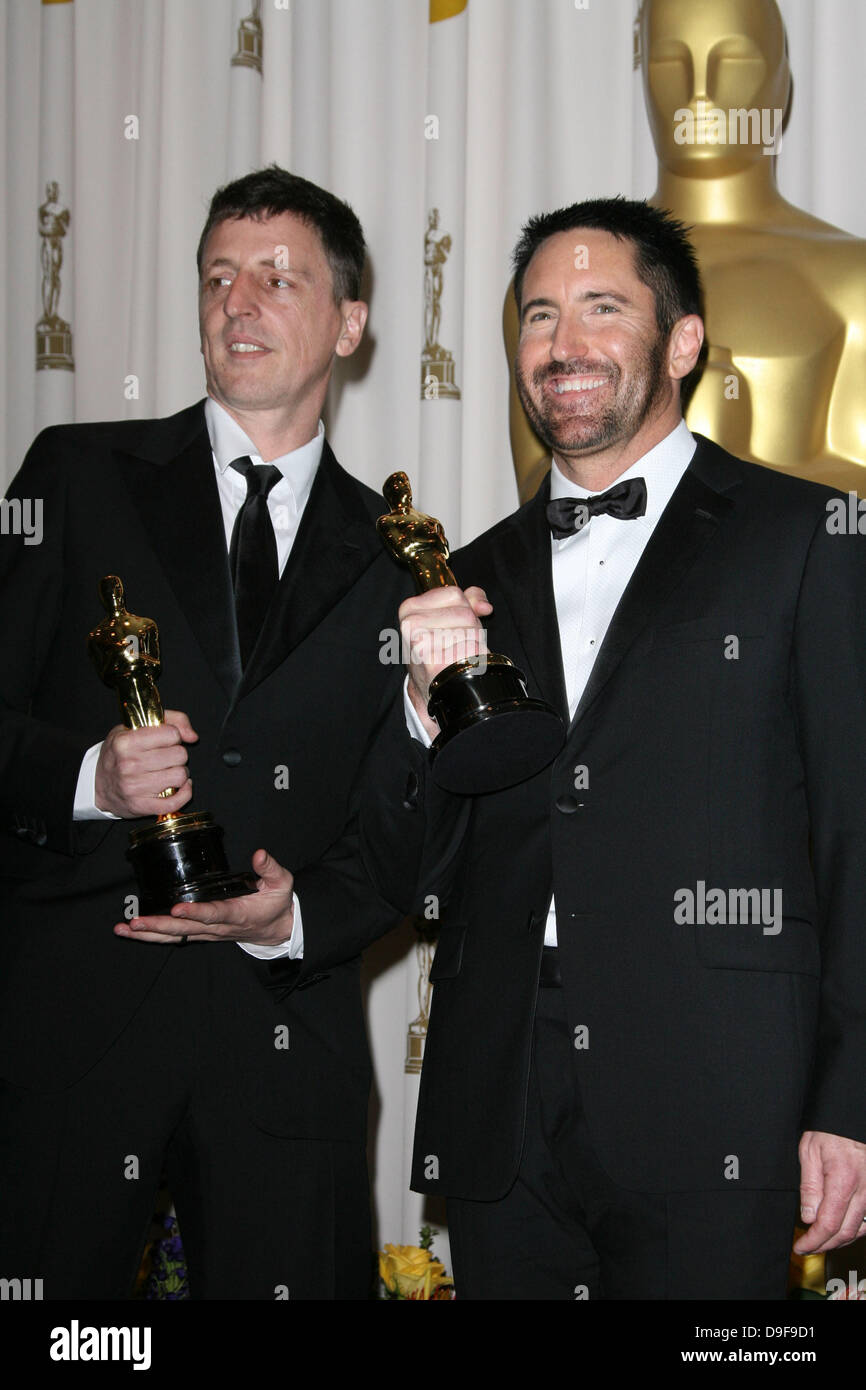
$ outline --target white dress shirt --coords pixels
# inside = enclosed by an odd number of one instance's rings
[[[283,573],[309,497],[324,445],[324,425],[320,419],[316,436],[302,446],[267,463],[278,468],[283,476],[268,493],[267,501],[276,539],[279,575]],[[247,496],[245,476],[229,466],[239,457],[249,457],[255,466],[265,463],[241,427],[218,402],[209,397],[205,404],[205,419],[211,445],[228,552],[235,520]],[[76,787],[73,820],[119,819],[97,808],[95,798],[95,771],[102,743],[89,748],[83,759]],[[261,960],[285,955],[293,959],[303,956],[303,936],[299,901],[295,895],[293,932],[290,941],[274,947],[240,943],[243,949]]]
[[[624,521],[606,514],[592,517],[580,531],[559,541],[551,536],[553,586],[570,721],[575,713],[615,611],[654,530],[692,458],[696,444],[683,419],[670,434],[616,479],[616,483],[643,476],[647,489],[647,506],[644,516]],[[587,498],[592,493],[568,479],[560,470],[554,456],[551,472],[551,500],[562,497]],[[545,946],[557,945],[555,899],[551,899],[545,931]]]

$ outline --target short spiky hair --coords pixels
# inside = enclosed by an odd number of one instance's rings
[[[631,241],[635,249],[635,265],[638,278],[653,291],[658,328],[667,337],[677,320],[688,314],[703,314],[703,292],[695,251],[687,235],[687,228],[670,213],[651,206],[646,201],[634,201],[621,197],[587,200],[556,211],[533,216],[525,225],[513,254],[514,291],[520,313],[524,275],[531,258],[542,243],[555,234],[587,228],[605,231],[619,239]]]
[[[220,188],[213,196],[197,250],[197,264],[200,277],[205,245],[212,230],[223,221],[238,218],[252,218],[258,220],[287,213],[292,213],[317,230],[332,273],[334,296],[337,302],[359,299],[366,247],[361,223],[349,205],[312,182],[272,164],[266,168],[252,172]]]

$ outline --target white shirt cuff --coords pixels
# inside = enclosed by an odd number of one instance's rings
[[[121,818],[111,813],[100,810],[95,804],[95,772],[102,746],[101,742],[87,750],[83,758],[77,781],[73,809],[73,821],[98,820],[116,820]]]
[[[405,722],[410,735],[422,742],[424,746],[429,748],[432,744],[433,740],[425,728],[408,692],[408,685],[409,677],[407,676],[404,681],[403,693]]]
[[[82,761],[75,792],[73,815],[74,821],[93,820],[116,820],[121,818],[100,810],[95,803],[95,771],[102,745],[100,743],[88,749]],[[292,933],[288,941],[271,946],[266,945],[238,943],[243,950],[258,959],[266,960],[286,957],[290,959],[302,959],[304,942],[301,909],[297,895],[295,895]]]
[[[257,959],[266,960],[285,958],[293,960],[303,958],[304,946],[302,917],[300,904],[297,894],[295,896],[292,934],[288,941],[274,945],[264,945],[249,943],[237,943],[246,952]]]

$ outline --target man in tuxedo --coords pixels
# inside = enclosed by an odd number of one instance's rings
[[[378,542],[374,522],[384,502],[339,467],[319,419],[335,360],[358,348],[368,310],[360,298],[364,235],[352,209],[328,192],[273,165],[217,191],[199,245],[200,321],[208,398],[168,419],[65,426],[41,433],[11,488],[11,497],[45,499],[42,544],[4,535],[0,581],[0,772],[3,929],[0,938],[0,1243],[4,1276],[42,1279],[45,1297],[124,1298],[131,1292],[161,1174],[169,1176],[195,1298],[359,1298],[369,1292],[371,1251],[364,1131],[370,1075],[359,988],[358,953],[398,917],[368,883],[358,851],[357,787],[389,708],[393,671],[379,661],[379,635],[409,585]],[[141,917],[126,852],[130,830],[187,807],[210,811],[224,830],[231,868],[254,867],[258,891],[226,902],[179,906],[174,915]],[[128,610],[157,621],[160,637],[165,724],[129,730],[90,664],[86,637],[101,617],[97,584],[109,574],[121,576]]]
[[[866,1215],[866,1104],[863,1097],[866,853],[862,790],[866,782],[866,540],[838,519],[849,501],[813,484],[740,461],[685,427],[680,388],[697,363],[703,335],[698,264],[681,224],[645,204],[610,198],[532,218],[514,254],[520,325],[516,374],[525,410],[552,452],[552,466],[535,499],[453,557],[457,581],[482,588],[436,590],[405,601],[400,613],[412,659],[407,690],[419,725],[406,761],[427,805],[429,838],[417,892],[440,897],[441,929],[417,1123],[413,1187],[447,1195],[456,1287],[460,1298],[783,1299],[800,1182],[801,1251],[824,1251],[855,1239]],[[529,690],[559,708],[568,735],[554,763],[520,785],[472,800],[449,797],[432,785],[422,747],[437,731],[425,708],[429,682],[456,649],[483,644],[482,619],[490,649],[507,653],[527,674]],[[402,844],[414,834],[407,810]]]

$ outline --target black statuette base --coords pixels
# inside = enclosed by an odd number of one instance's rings
[[[526,780],[551,763],[563,745],[565,731],[559,714],[546,702],[528,697],[523,673],[502,655],[491,653],[479,658],[469,658],[444,669],[430,685],[428,713],[439,722],[440,732],[431,749],[432,775],[437,784],[449,791],[470,795],[497,791]]]
[[[139,887],[139,915],[167,914],[174,903],[219,900],[248,895],[256,891],[256,876],[250,871],[230,872],[222,843],[223,829],[214,822],[211,814],[204,812],[176,816],[131,833],[127,856],[133,867]]]

